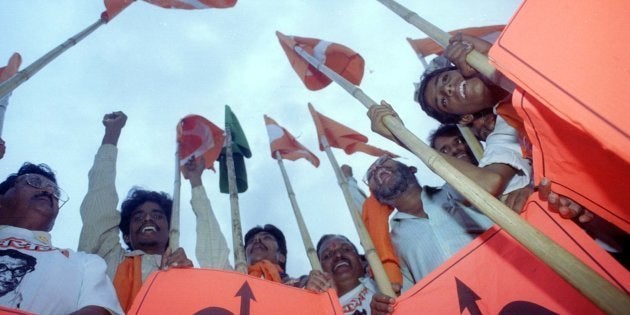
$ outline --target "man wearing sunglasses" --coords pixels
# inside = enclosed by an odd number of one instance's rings
[[[53,226],[60,208],[68,199],[63,190],[57,185],[55,176],[48,166],[25,163],[18,172],[9,176],[0,186],[0,305],[19,309],[38,314],[73,314],[77,312],[95,314],[123,314],[110,281],[105,272],[106,265],[99,256],[53,247],[49,232]]]

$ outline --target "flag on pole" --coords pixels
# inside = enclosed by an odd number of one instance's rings
[[[319,90],[329,85],[333,81],[311,65],[301,57],[293,50],[295,46],[299,46],[334,71],[355,85],[359,85],[362,79],[364,70],[364,60],[360,55],[349,48],[339,44],[318,39],[293,36],[287,36],[279,32],[275,32],[293,68],[309,90]]]
[[[472,36],[479,37],[489,42],[494,43],[502,31],[505,27],[505,25],[490,25],[492,26],[472,27],[450,31],[449,34],[454,35],[461,33]],[[443,53],[444,48],[442,47],[431,38],[416,39],[406,38],[412,48],[421,59],[430,55],[435,54],[439,55]]]
[[[315,110],[313,106],[309,102],[308,106],[316,126],[318,137],[320,140],[320,150],[324,152],[324,148],[321,142],[321,137],[326,137],[330,146],[343,149],[346,154],[351,154],[360,151],[375,156],[379,157],[383,155],[389,155],[393,157],[397,156],[389,152],[367,144],[368,138],[360,133],[325,116]]]
[[[225,138],[223,130],[218,127],[203,117],[198,115],[189,115],[180,120],[177,126],[177,138],[180,169],[190,158],[204,156],[205,160],[205,167],[214,170],[213,164],[218,158],[224,143]]]
[[[275,152],[279,152],[282,158],[294,161],[303,157],[316,167],[318,167],[320,163],[319,159],[310,151],[295,139],[293,135],[284,128],[278,125],[276,121],[266,115],[264,116],[267,132],[269,137],[271,153],[272,158],[276,159]]]
[[[7,80],[17,73],[17,71],[18,71],[22,61],[21,56],[19,53],[13,53],[13,54],[10,58],[7,64],[7,66],[3,67],[0,68],[0,83],[1,83]]]
[[[144,0],[145,2],[165,8],[169,9],[171,8],[192,10],[193,9],[222,8],[231,8],[236,4],[237,0]],[[104,0],[104,2],[106,9],[102,16],[108,21],[109,21],[136,0]]]
[[[225,130],[230,129],[232,142],[231,142],[237,185],[238,194],[244,192],[248,189],[247,176],[244,159],[252,156],[247,140],[238,120],[227,104],[225,107]],[[229,193],[228,177],[227,172],[226,150],[224,146],[221,152],[219,160],[220,164],[220,192],[225,193]]]

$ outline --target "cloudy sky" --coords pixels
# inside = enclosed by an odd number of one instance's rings
[[[138,185],[148,189],[173,192],[175,140],[175,125],[187,114],[200,114],[222,127],[224,123],[224,105],[228,103],[239,119],[251,146],[253,157],[246,161],[249,175],[249,190],[239,196],[243,233],[257,224],[273,223],[284,231],[289,243],[288,272],[292,275],[306,274],[310,268],[277,162],[271,158],[263,117],[266,113],[297,137],[300,142],[315,152],[322,162],[318,169],[304,160],[284,162],[298,201],[314,242],[327,233],[345,234],[358,244],[358,238],[333,171],[325,153],[318,151],[315,128],[307,108],[308,101],[320,112],[368,136],[370,143],[403,156],[407,163],[419,166],[421,184],[440,185],[444,182],[421,165],[420,160],[371,132],[365,108],[335,83],[320,91],[307,91],[291,68],[275,36],[277,30],[289,35],[318,38],[346,45],[361,54],[367,63],[361,89],[376,101],[387,100],[399,112],[409,129],[423,140],[438,124],[425,116],[412,99],[414,81],[418,80],[423,67],[405,39],[426,36],[375,0],[279,0],[275,1],[239,0],[235,8],[188,11],[164,9],[139,1],[55,60],[15,90],[9,101],[2,136],[7,143],[7,153],[0,163],[0,176],[4,178],[26,161],[49,164],[57,173],[59,182],[72,198],[61,210],[52,233],[54,244],[59,247],[76,248],[81,225],[79,207],[87,188],[87,174],[103,135],[102,117],[106,113],[122,109],[129,117],[119,143],[117,186],[120,199],[124,198],[131,187]],[[22,54],[24,68],[58,45],[96,21],[105,7],[101,0],[32,0],[14,1],[2,0],[0,4],[0,28],[2,36],[0,64],[4,65],[14,51]],[[518,0],[436,1],[398,1],[444,30],[506,23],[520,4]],[[205,171],[203,181],[228,243],[232,248],[229,196],[218,191],[218,173]],[[190,206],[190,184],[182,181],[182,245],[194,260],[194,218]],[[338,149],[332,149],[339,163],[352,165],[358,181],[375,158],[361,153],[348,156]]]

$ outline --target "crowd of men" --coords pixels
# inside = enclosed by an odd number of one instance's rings
[[[152,272],[174,268],[193,268],[193,263],[184,248],[169,248],[172,200],[166,193],[132,188],[118,209],[119,199],[115,184],[116,174],[117,144],[127,120],[124,112],[113,112],[103,116],[104,136],[88,175],[89,185],[80,210],[83,223],[77,251],[56,248],[51,244],[49,232],[67,197],[58,185],[53,171],[47,165],[26,163],[15,173],[8,176],[0,186],[0,306],[42,314],[122,314],[129,310],[143,283]],[[517,118],[510,114],[510,95],[483,80],[465,61],[465,55],[473,49],[487,54],[489,44],[473,37],[458,35],[453,37],[443,56],[436,59],[423,75],[415,99],[427,114],[443,123],[430,137],[429,144],[454,167],[472,179],[488,192],[504,201],[514,211],[519,212],[536,186],[533,182],[529,142]],[[414,166],[406,165],[390,156],[381,156],[366,171],[365,180],[370,192],[368,197],[359,189],[350,167],[345,165],[342,170],[353,192],[354,201],[362,206],[362,215],[395,292],[403,293],[494,224],[448,184],[438,187],[422,186]],[[390,314],[394,309],[394,299],[379,293],[370,268],[358,249],[346,236],[334,234],[325,235],[319,240],[316,250],[323,270],[293,278],[286,273],[287,245],[285,234],[271,223],[251,228],[245,235],[244,242],[249,275],[317,292],[335,289],[345,314]],[[184,176],[190,183],[192,191],[191,205],[196,217],[196,259],[200,268],[231,269],[227,242],[215,216],[201,179],[205,163],[203,157],[191,158],[183,169]],[[543,196],[550,201],[550,207],[567,218],[586,223],[599,219],[571,199],[552,193]],[[373,131],[405,147],[383,124],[383,116],[398,116],[391,106],[384,102],[369,109]],[[486,144],[481,159],[475,158],[455,123],[470,126],[477,137]],[[4,143],[0,138],[0,159],[4,153]]]

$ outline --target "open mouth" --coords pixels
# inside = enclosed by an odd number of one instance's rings
[[[333,272],[335,272],[339,270],[339,269],[346,268],[350,268],[351,266],[349,262],[347,260],[343,259],[342,259],[333,266]]]
[[[469,156],[465,153],[462,153],[458,155],[455,157],[458,159],[467,159],[468,157]]]
[[[157,232],[158,230],[156,226],[150,225],[148,225],[141,228],[141,233],[150,233]]]
[[[459,93],[462,99],[466,99],[466,91],[467,84],[466,80],[463,80],[459,85]]]

